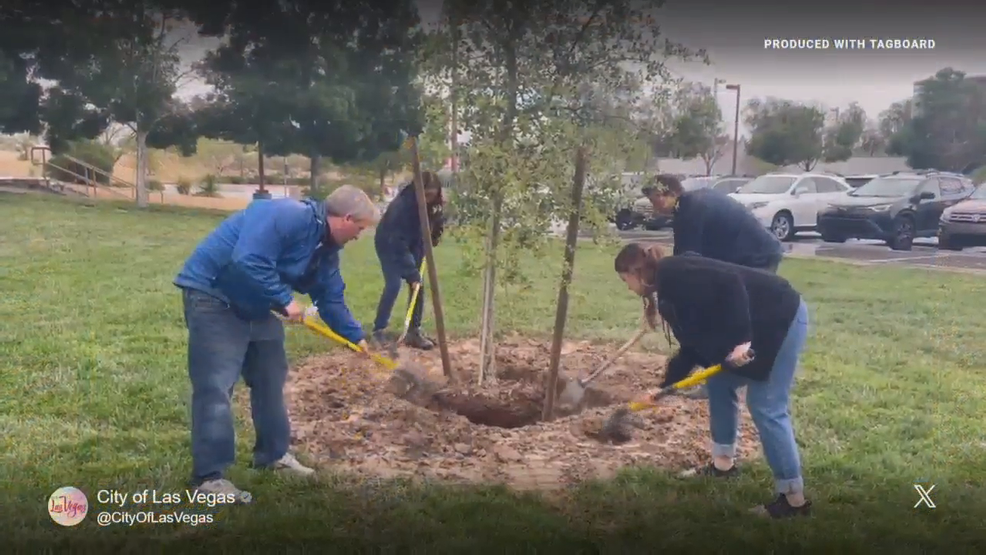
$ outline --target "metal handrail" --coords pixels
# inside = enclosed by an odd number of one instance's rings
[[[73,163],[85,168],[95,174],[107,177],[110,183],[116,183],[120,184],[120,188],[124,188],[136,191],[135,185],[117,177],[112,174],[79,159],[65,154],[60,154],[65,158]],[[32,165],[41,165],[42,169],[46,165],[50,165],[82,179],[93,187],[101,187],[105,185],[95,180],[60,167],[45,161],[44,155],[42,155],[42,160],[39,164],[35,159],[34,154],[36,150],[51,152],[51,148],[44,146],[31,147],[30,156]],[[114,188],[110,186],[107,188]]]

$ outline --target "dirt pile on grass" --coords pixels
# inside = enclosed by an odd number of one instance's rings
[[[707,402],[676,397],[663,401],[661,406],[641,414],[632,441],[621,445],[602,443],[595,438],[602,423],[620,403],[659,383],[663,358],[649,353],[629,353],[587,391],[585,411],[548,422],[538,422],[544,393],[543,374],[549,365],[549,345],[516,337],[500,343],[497,352],[497,384],[475,386],[479,356],[479,341],[456,342],[449,347],[454,368],[465,378],[455,387],[446,386],[431,397],[398,399],[390,373],[343,349],[306,361],[293,371],[287,394],[297,444],[320,464],[371,476],[428,478],[459,482],[498,482],[521,488],[557,488],[583,480],[610,477],[624,466],[645,465],[676,469],[706,461],[708,444]],[[614,347],[580,342],[563,345],[563,372],[572,377],[580,370],[586,374],[613,352]],[[444,384],[438,348],[430,352],[402,350],[401,356],[419,363],[430,379]],[[739,454],[745,458],[756,454],[755,433],[744,409]]]

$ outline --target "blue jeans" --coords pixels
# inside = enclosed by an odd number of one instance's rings
[[[401,272],[401,267],[395,257],[391,256],[387,253],[378,253],[384,280],[384,288],[378,306],[373,331],[383,330],[388,328],[393,309],[404,282]],[[425,291],[422,286],[418,293],[418,297],[412,314],[411,329],[420,329],[422,323]],[[420,267],[422,259],[415,256],[415,265]],[[414,292],[409,290],[409,304],[410,302],[410,295]]]
[[[288,371],[288,364],[284,345],[285,335],[282,323],[273,315],[259,320],[246,320],[237,315],[227,303],[199,291],[186,289],[183,293],[184,314],[188,335],[188,372],[192,387],[191,418],[191,435],[194,483],[222,478],[227,468],[234,463],[236,451],[234,421],[231,404],[233,390],[241,375],[250,390],[251,410],[256,437],[253,455],[255,467],[264,467],[273,464],[287,453],[290,440],[290,424],[283,393]]]
[[[735,457],[739,422],[738,387],[747,386],[746,404],[759,434],[765,457],[773,473],[777,492],[783,494],[803,492],[804,487],[798,449],[795,439],[790,411],[790,396],[800,355],[806,342],[809,324],[808,309],[802,301],[774,363],[767,381],[756,381],[726,372],[711,377],[707,380],[713,457]]]

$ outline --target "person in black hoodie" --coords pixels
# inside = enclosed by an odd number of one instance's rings
[[[784,279],[772,273],[704,257],[693,253],[664,257],[658,247],[629,244],[620,251],[615,260],[615,269],[630,290],[644,298],[645,315],[651,327],[656,329],[659,316],[679,343],[679,349],[668,361],[662,387],[681,381],[697,366],[707,367],[723,363],[725,370],[707,379],[712,447],[712,463],[688,473],[719,477],[732,476],[739,471],[734,464],[739,414],[737,389],[747,386],[746,404],[758,431],[765,457],[774,474],[777,496],[774,501],[757,508],[759,512],[777,518],[810,513],[810,502],[805,499],[799,452],[795,439],[789,405],[791,392],[800,354],[805,346],[808,329],[808,310],[800,294]],[[756,357],[749,361],[745,354],[752,348]],[[653,399],[653,393],[648,393],[642,400]]]
[[[673,216],[674,255],[691,251],[706,257],[754,268],[776,272],[782,260],[783,250],[781,242],[757,221],[755,217],[739,202],[719,191],[707,188],[686,192],[678,179],[672,175],[662,174],[654,178],[655,184],[641,190],[649,198],[657,213]]]
[[[385,284],[378,306],[374,325],[373,338],[379,344],[385,344],[389,341],[386,332],[394,306],[404,281],[410,286],[409,297],[414,285],[422,283],[420,268],[424,255],[424,245],[422,237],[416,192],[413,182],[404,186],[387,208],[376,230],[374,241],[384,278]],[[423,171],[422,176],[430,224],[432,245],[437,246],[443,233],[444,223],[442,184],[435,172]],[[422,334],[421,330],[425,292],[421,286],[412,316],[411,326],[404,340],[408,346],[424,350],[433,349],[434,343]]]
[[[783,257],[783,248],[780,241],[757,221],[755,217],[738,201],[713,189],[700,189],[686,192],[677,177],[665,173],[654,178],[655,185],[644,188],[643,192],[649,198],[657,213],[673,217],[674,255],[686,252],[694,252],[706,257],[749,267],[762,269],[776,273]],[[707,388],[699,387],[687,395],[693,398],[707,398]]]

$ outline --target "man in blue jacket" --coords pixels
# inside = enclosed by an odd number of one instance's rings
[[[688,253],[776,273],[783,257],[783,247],[780,241],[771,233],[738,201],[712,188],[685,191],[677,177],[664,174],[654,177],[655,184],[642,190],[659,214],[673,216],[672,227],[674,240],[673,255]],[[707,393],[703,386],[688,394],[694,398],[707,398]]]
[[[184,315],[189,338],[188,353],[189,375],[192,387],[192,427],[193,486],[202,492],[232,495],[238,502],[249,503],[252,495],[234,486],[224,475],[235,459],[235,434],[230,395],[241,375],[249,388],[256,439],[253,457],[254,467],[282,470],[305,476],[315,473],[289,453],[290,424],[283,393],[288,370],[284,327],[274,311],[290,322],[301,322],[305,310],[293,297],[292,290],[309,295],[323,320],[336,332],[366,350],[365,334],[344,301],[345,286],[339,268],[339,253],[345,244],[379,221],[379,210],[361,189],[343,185],[323,201],[284,199],[257,201],[223,221],[193,252],[174,281],[183,293]]]
[[[375,232],[374,240],[384,279],[384,288],[378,305],[373,334],[375,341],[380,344],[388,344],[387,330],[394,305],[404,282],[413,288],[415,284],[421,284],[420,266],[424,258],[424,242],[422,236],[415,186],[411,183],[404,186],[387,208]],[[430,226],[432,246],[437,246],[443,231],[444,224],[442,186],[441,181],[435,173],[426,170],[422,175]],[[423,286],[419,291],[410,327],[404,341],[410,347],[429,351],[435,345],[421,331],[424,302]]]

